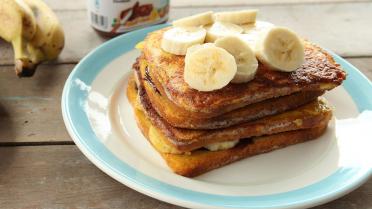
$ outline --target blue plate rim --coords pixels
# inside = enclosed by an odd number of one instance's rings
[[[109,151],[100,141],[94,133],[82,106],[86,99],[87,93],[81,90],[74,82],[75,79],[79,79],[89,86],[101,71],[103,67],[117,57],[133,49],[134,45],[143,39],[147,33],[168,26],[168,24],[161,24],[125,34],[108,41],[93,50],[81,60],[68,77],[63,90],[61,103],[64,122],[71,137],[79,148],[96,166],[109,175],[120,182],[140,192],[164,201],[183,206],[191,205],[196,206],[232,208],[282,208],[305,207],[314,206],[337,198],[356,188],[367,180],[372,175],[372,169],[360,168],[341,168],[326,178],[309,186],[288,192],[277,194],[257,196],[230,196],[210,194],[189,190],[160,181],[144,174],[120,160]],[[345,60],[334,53],[330,52],[334,58],[348,72],[348,78],[343,85],[356,104],[360,112],[367,110],[372,110],[372,94],[368,94],[368,91],[372,92],[372,84],[360,71]],[[355,84],[357,79],[358,85]]]

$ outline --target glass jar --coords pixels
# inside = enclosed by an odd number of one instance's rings
[[[89,21],[92,27],[105,35],[113,36],[130,31],[147,26],[166,22],[168,18],[169,8],[169,0],[87,0],[87,8],[89,17]]]

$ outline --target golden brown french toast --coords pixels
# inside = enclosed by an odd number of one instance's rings
[[[150,130],[156,128],[139,107],[137,98],[137,94],[133,80],[132,83],[129,87],[127,93],[129,100],[134,108],[137,123],[139,127],[144,135],[161,155],[168,165],[175,173],[188,177],[193,177],[242,159],[248,157],[271,151],[317,138],[326,130],[328,120],[325,118],[319,122],[318,126],[308,129],[304,129],[279,133],[272,135],[257,137],[253,137],[249,139],[242,140],[238,145],[230,149],[218,151],[209,151],[205,149],[199,149],[188,154],[176,154],[164,153],[164,146],[167,145],[167,140],[165,140],[161,137],[157,139],[150,139],[149,134]]]
[[[215,129],[228,127],[237,124],[265,117],[266,116],[277,114],[298,107],[316,99],[316,98],[324,93],[324,91],[310,91],[300,92],[285,96],[270,99],[243,107],[214,117],[210,117],[206,114],[202,114],[195,112],[191,112],[181,108],[168,99],[168,97],[158,89],[162,88],[158,86],[156,78],[152,78],[147,71],[145,64],[140,66],[136,62],[134,71],[144,88],[152,106],[161,117],[173,127],[192,129]]]
[[[220,114],[271,98],[287,95],[297,92],[304,91],[316,91],[329,90],[341,84],[345,78],[346,74],[327,52],[309,42],[305,42],[305,61],[303,65],[295,71],[289,73],[270,70],[265,66],[261,64],[254,79],[248,83],[238,84],[229,84],[221,89],[209,92],[201,92],[194,89],[190,88],[183,78],[184,66],[184,56],[173,55],[162,50],[160,46],[162,34],[170,28],[166,28],[150,33],[146,38],[143,45],[143,57],[140,61],[146,61],[150,72],[160,83],[165,93],[172,102],[181,108],[192,112],[209,113],[215,113]]]
[[[289,131],[312,128],[319,125],[324,122],[328,123],[331,118],[332,114],[331,108],[321,99],[318,99],[310,103],[293,110],[276,115],[270,116],[253,121],[240,124],[226,128],[211,130],[196,130],[177,128],[172,126],[159,116],[156,111],[152,108],[151,104],[142,85],[137,86],[139,99],[143,112],[148,117],[152,124],[162,132],[166,136],[168,145],[180,152],[188,152],[212,143],[226,141],[230,141],[249,138],[256,136],[269,135]],[[134,81],[131,81],[128,86],[128,97],[130,97],[131,91],[136,91],[136,85]]]

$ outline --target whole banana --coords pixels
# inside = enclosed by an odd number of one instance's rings
[[[36,68],[41,62],[57,58],[64,46],[64,34],[57,18],[51,9],[41,0],[0,0],[0,37],[7,41],[12,43],[14,52],[15,64],[15,68],[16,74],[20,77],[31,76],[35,73]]]

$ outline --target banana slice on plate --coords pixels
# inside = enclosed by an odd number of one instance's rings
[[[184,79],[187,84],[192,88],[201,91],[211,91],[223,88],[225,86],[232,80],[235,75],[237,70],[237,66],[234,57],[228,52],[224,49],[211,44],[206,46],[196,46],[200,48],[195,48],[191,47],[188,51],[185,58]]]
[[[213,23],[213,19],[212,14],[214,13],[210,11],[204,13],[198,14],[188,17],[187,17],[173,21],[172,25],[178,27],[193,26],[201,26]]]
[[[247,82],[253,79],[256,73],[258,66],[258,62],[255,56],[254,52],[248,44],[240,38],[236,36],[227,36],[216,40],[215,45],[224,49],[234,56],[237,66],[237,72],[231,82],[234,83],[240,83]]]
[[[244,33],[239,36],[245,41],[254,49],[257,41],[261,33],[264,31],[274,27],[274,24],[264,21],[257,21],[253,24],[249,24],[241,25],[244,31],[242,32]]]
[[[204,28],[200,27],[173,27],[164,33],[162,39],[161,44],[161,48],[167,52],[177,55],[185,55],[187,50],[189,47],[194,45],[203,43],[205,39],[206,34],[206,30]]]
[[[281,27],[274,27],[264,32],[259,38],[256,45],[256,55],[259,60],[263,63],[271,68],[271,69],[285,72],[289,72],[294,71],[298,68],[303,64],[305,55],[304,50],[304,46],[302,40],[298,37],[296,33],[287,28]]]
[[[241,10],[243,11],[239,11],[221,12],[215,13],[213,16],[215,21],[227,22],[237,24],[241,24],[254,23],[256,20],[256,18],[258,10]]]
[[[243,32],[243,28],[237,25],[232,23],[222,22],[216,22],[209,26],[206,26],[207,32],[206,38],[206,42],[213,42],[219,38],[225,37],[225,36],[241,34]]]

